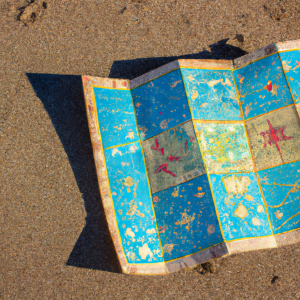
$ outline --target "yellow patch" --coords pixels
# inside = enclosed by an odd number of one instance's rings
[[[277,219],[281,219],[283,217],[283,213],[278,210],[275,212],[275,215]]]
[[[123,184],[127,187],[130,187],[135,183],[132,177],[128,176],[129,177],[126,177]]]
[[[245,110],[245,115],[248,116],[250,112],[249,105],[246,105]]]
[[[172,249],[173,251],[174,246],[176,246],[176,244],[165,244],[163,247],[163,252],[165,253],[169,253],[171,256]]]
[[[256,217],[253,217],[252,220],[252,224],[257,226],[261,225],[261,224],[260,220]]]
[[[214,233],[215,231],[215,227],[213,225],[209,225],[207,229],[208,234],[210,235]]]
[[[162,129],[166,129],[168,127],[168,123],[167,120],[162,120],[160,123],[160,128]]]
[[[133,131],[129,131],[131,132],[128,132],[128,135],[124,138],[126,139],[127,138],[134,139],[135,135]]]
[[[248,215],[248,211],[246,207],[243,204],[239,203],[235,211],[234,210],[234,215],[242,219],[243,219]]]
[[[248,188],[251,182],[250,178],[248,176],[238,177],[234,176],[231,176],[226,178],[222,178],[226,191],[228,194],[237,195],[242,195],[248,192]]]
[[[198,193],[193,196],[195,197],[202,198],[205,194],[203,191],[202,193]]]
[[[186,208],[182,214],[181,212],[182,218],[181,216],[181,221],[176,221],[175,224],[177,225],[181,225],[188,224],[189,227],[189,223],[193,221],[195,218],[195,214],[194,212],[193,216],[188,216],[187,211],[186,213]]]
[[[214,87],[216,84],[221,83],[224,81],[221,79],[218,80],[212,80],[207,82],[208,86],[210,87]]]
[[[198,91],[193,91],[191,97],[193,101],[199,96]]]
[[[264,213],[264,209],[262,205],[259,205],[257,208],[257,212],[260,213]]]
[[[140,257],[144,260],[149,254],[149,260],[150,262],[153,257],[153,254],[149,247],[148,248],[148,244],[145,244],[141,247],[139,247],[139,253]]]
[[[180,81],[175,81],[171,86],[172,88],[176,87],[178,83],[182,82],[182,80],[178,80]]]
[[[178,194],[179,190],[175,188],[173,192],[172,193],[173,198],[174,197],[178,197]]]
[[[249,195],[245,195],[245,199],[249,201],[253,201],[253,196]]]

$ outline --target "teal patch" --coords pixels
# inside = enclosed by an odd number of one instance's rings
[[[147,180],[146,171],[143,158],[139,142],[134,144],[117,147],[105,150],[105,157],[111,193],[118,226],[121,237],[123,247],[128,263],[136,264],[143,263],[155,263],[163,261],[151,202],[151,198]]]
[[[210,175],[211,183],[215,200],[221,223],[225,239],[227,241],[249,237],[255,237],[271,235],[272,233],[268,220],[263,200],[259,188],[255,173],[235,173],[237,174]]]
[[[153,195],[153,200],[159,233],[163,249],[164,257],[165,261],[167,261],[198,252],[223,241],[211,193],[207,176],[206,174],[179,185],[159,192]]]
[[[280,56],[282,61],[282,65],[285,73],[295,101],[295,103],[299,103],[300,101],[300,50],[293,50],[295,51],[291,51],[283,52],[279,53]]]
[[[279,166],[271,169],[260,171],[258,173],[261,185],[267,205],[273,229],[274,234],[282,233],[288,231],[299,228],[300,224],[300,162],[296,162]]]
[[[205,120],[242,120],[242,117],[239,104],[232,72],[231,70],[212,70],[192,69],[182,68],[181,70],[185,84],[193,118]]]
[[[245,119],[248,119],[274,110],[293,103],[291,95],[282,67],[281,61],[278,54],[269,56],[234,71],[235,78],[240,95],[240,99]]]
[[[99,123],[99,127],[101,134],[103,146],[105,148],[133,142],[139,140],[137,132],[137,128],[130,90],[122,90],[99,88],[94,87],[94,91]]]

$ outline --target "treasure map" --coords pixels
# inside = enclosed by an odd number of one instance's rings
[[[300,40],[273,44],[234,60],[205,60],[179,59],[132,80],[101,78],[82,75],[88,121],[102,200],[108,225],[120,264],[125,274],[165,274],[196,265],[212,259],[239,252],[276,247],[300,242]]]

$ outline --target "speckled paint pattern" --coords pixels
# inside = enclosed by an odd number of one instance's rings
[[[138,140],[134,111],[131,98],[131,94],[129,90],[120,90],[94,87],[94,91],[100,129],[104,148],[110,147],[135,141]]]
[[[146,172],[143,157],[139,143],[132,144],[105,150],[106,163],[113,202],[115,208],[116,216],[124,251],[129,263],[139,263],[162,262],[162,255],[160,247],[151,204],[151,198],[147,180]]]
[[[183,76],[192,113],[194,119],[211,120],[242,120],[242,117],[239,105],[238,98],[234,82],[232,70],[216,70],[194,69],[182,68],[181,71]]]
[[[280,52],[280,55],[282,62],[283,69],[286,75],[289,85],[291,89],[292,93],[295,103],[299,103],[300,101],[300,50],[292,50],[294,51]]]
[[[265,197],[274,233],[280,233],[298,228],[300,220],[300,161],[297,162],[283,165],[270,169],[258,172],[264,197]]]
[[[224,241],[222,237],[212,197],[207,176],[205,174],[182,184],[164,190],[160,192],[153,194],[153,199],[159,232],[163,248],[164,258],[167,261],[195,253]]]
[[[204,158],[209,173],[219,173],[241,171],[253,170],[253,163],[246,136],[244,125],[241,123],[201,123],[201,121],[195,121],[195,126],[199,142]]]
[[[235,78],[240,96],[241,103],[245,119],[248,119],[263,114],[293,103],[292,97],[284,74],[280,58],[278,54],[273,54],[234,71]]]
[[[190,120],[191,118],[189,107],[180,71],[179,68],[162,76],[135,88],[131,91],[134,102],[139,130],[142,139],[147,139],[165,131],[183,122]]]
[[[145,158],[152,190],[153,193],[169,187],[184,182],[204,173],[205,169],[197,141],[193,125],[191,121],[190,121],[183,124],[154,137],[142,142],[143,147],[145,154]]]
[[[259,188],[256,176],[253,172],[243,173],[217,175],[211,175],[212,187],[224,234],[226,241],[242,238],[271,235],[272,233],[268,222],[268,218],[264,207],[264,203]]]
[[[271,45],[231,63],[225,61],[179,60],[144,75],[131,82],[83,77],[84,84],[87,88],[87,111],[92,135],[96,141],[93,146],[101,161],[101,178],[106,182],[100,189],[105,190],[105,205],[114,242],[124,272],[131,274],[163,274],[213,258],[249,250],[271,248],[287,243],[282,234],[288,234],[294,241],[298,239],[300,224],[299,200],[300,134],[297,67],[288,67],[297,64],[298,50],[278,53],[275,46]]]

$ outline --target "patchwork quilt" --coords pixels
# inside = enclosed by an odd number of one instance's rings
[[[229,254],[258,249],[271,248],[300,241],[300,126],[299,118],[300,106],[300,40],[270,45],[233,61],[221,60],[193,60],[179,59],[132,80],[101,78],[82,76],[88,121],[102,200],[109,228],[123,272],[129,274],[163,274],[172,272]]]

